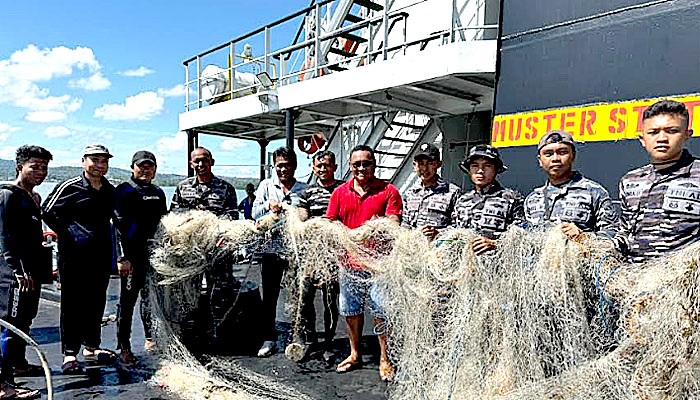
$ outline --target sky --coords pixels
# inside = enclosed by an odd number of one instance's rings
[[[24,144],[36,144],[48,148],[55,156],[51,166],[67,165],[79,167],[83,146],[96,142],[106,144],[114,156],[110,165],[128,169],[133,152],[146,149],[156,153],[160,172],[186,174],[186,135],[178,130],[178,116],[184,109],[184,60],[307,6],[309,0],[200,0],[195,2],[178,0],[65,1],[45,0],[3,1],[3,21],[0,28],[0,158],[13,159],[16,148]],[[211,149],[216,160],[214,171],[218,175],[258,177],[258,168],[250,166],[236,167],[230,165],[258,165],[259,145],[254,142],[200,134],[200,144]],[[291,44],[297,25],[290,24],[273,35],[273,44]],[[300,155],[298,177],[310,172],[306,155]],[[253,54],[259,56],[263,47],[253,40]],[[267,147],[270,151],[284,143],[276,140]]]

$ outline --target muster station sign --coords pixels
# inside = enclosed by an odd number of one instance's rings
[[[603,104],[594,104],[581,106],[496,116],[493,121],[491,142],[494,147],[504,147],[536,145],[544,133],[554,130],[568,131],[576,141],[614,141],[626,139],[636,139],[642,130],[642,117],[644,109],[657,101],[667,99],[685,103],[689,112],[689,125],[694,129],[694,136],[700,136],[700,117],[694,119],[694,113],[696,106],[700,106],[700,94],[668,97]]]

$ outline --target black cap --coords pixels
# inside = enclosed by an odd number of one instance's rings
[[[433,161],[440,161],[440,152],[438,148],[434,144],[430,143],[422,143],[419,147],[418,152],[413,156],[414,160],[415,160],[421,157],[425,157]]]
[[[567,132],[561,131],[550,131],[543,136],[540,140],[538,144],[538,153],[544,147],[550,144],[557,143],[562,143],[570,145],[571,147],[575,149],[575,143],[573,138],[571,134]]]
[[[491,145],[481,144],[482,145],[477,145],[470,148],[467,157],[458,164],[464,173],[469,173],[469,166],[476,158],[484,158],[492,160],[495,164],[497,169],[497,173],[505,172],[507,168],[503,163],[500,157],[500,155],[497,149]]]
[[[133,155],[132,160],[132,166],[141,164],[143,162],[148,161],[156,165],[156,159],[154,154],[148,151],[142,150],[143,151],[138,151]]]

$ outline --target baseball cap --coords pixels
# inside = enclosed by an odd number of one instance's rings
[[[133,155],[131,164],[134,165],[138,165],[143,162],[145,161],[149,161],[156,165],[156,158],[154,154],[148,151],[142,150],[143,151],[138,151]]]
[[[484,158],[492,160],[496,165],[497,169],[497,173],[505,172],[508,168],[503,164],[498,151],[494,146],[483,144],[470,147],[467,157],[458,164],[461,170],[466,173],[469,173],[469,166],[476,158]]]
[[[106,146],[105,146],[101,144],[87,144],[84,149],[83,156],[96,155],[102,155],[108,157],[106,158],[110,158],[114,157],[109,153],[109,151]]]
[[[573,148],[575,148],[575,143],[573,138],[571,134],[567,132],[554,130],[547,133],[541,138],[538,144],[538,153],[544,147],[550,144],[557,143],[562,143],[570,145]]]
[[[421,157],[425,157],[431,160],[436,161],[440,161],[440,152],[438,148],[434,144],[430,143],[423,143],[418,147],[418,152],[414,155],[413,159],[415,160]]]

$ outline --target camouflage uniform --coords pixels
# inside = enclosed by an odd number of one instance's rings
[[[438,229],[443,229],[453,225],[453,220],[454,208],[461,191],[459,187],[438,176],[436,184],[429,187],[424,187],[422,182],[418,182],[408,189],[404,196],[402,226],[409,229],[413,229],[428,225],[433,226]]]
[[[524,220],[523,209],[523,197],[519,192],[504,188],[499,182],[495,181],[483,193],[474,189],[460,196],[457,201],[453,215],[453,220],[458,228],[472,229],[479,234],[491,239],[498,239],[503,232],[512,224],[522,224]]]
[[[194,209],[210,211],[220,217],[224,216],[234,219],[238,219],[237,200],[235,188],[227,182],[213,175],[208,183],[199,183],[196,176],[187,178],[178,184],[172,199],[170,209],[172,211],[184,211]],[[213,320],[213,334],[216,339],[216,330],[223,320],[227,312],[233,305],[233,294],[236,290],[236,281],[233,275],[232,265],[234,261],[231,257],[217,258],[213,265],[205,273],[207,285],[212,294],[209,296],[211,316]]]
[[[620,181],[619,189],[621,201],[622,213],[619,232],[615,239],[621,251],[628,256],[632,262],[641,262],[693,243],[700,239],[700,161],[684,150],[680,160],[672,166],[657,171],[652,164],[628,172]]]
[[[211,179],[208,183],[202,183],[198,182],[197,177],[191,177],[184,180],[177,185],[176,189],[171,202],[170,211],[197,209],[210,211],[219,216],[227,216],[232,219],[238,219],[237,198],[235,188],[227,182],[213,175]]]
[[[525,200],[525,218],[532,227],[550,222],[554,223],[569,222],[573,223],[584,232],[595,232],[597,236],[611,238],[615,236],[619,217],[606,189],[599,184],[584,177],[579,172],[575,172],[570,181],[561,185],[555,186],[548,183],[529,194]]]

